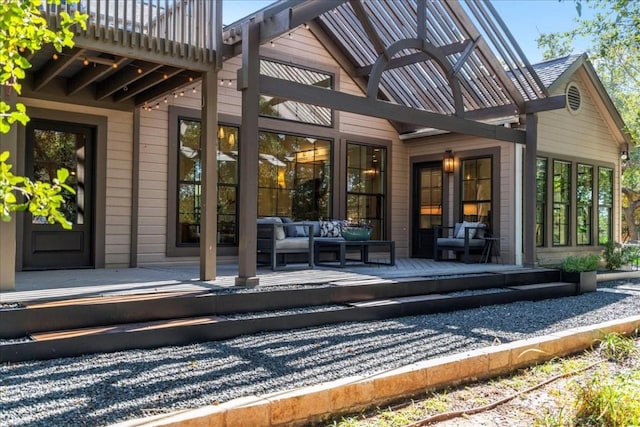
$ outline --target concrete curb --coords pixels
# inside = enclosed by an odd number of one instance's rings
[[[496,376],[557,357],[572,354],[589,348],[595,341],[612,332],[629,334],[640,328],[640,315],[593,325],[566,330],[546,336],[538,337],[428,360],[369,376],[356,376],[298,389],[259,396],[247,396],[217,405],[128,421],[116,425],[122,427],[158,426],[217,427],[231,427],[294,426],[322,420],[337,414],[355,412],[371,406],[414,395],[430,390]]]

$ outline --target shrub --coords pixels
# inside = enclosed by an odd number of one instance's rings
[[[605,262],[606,268],[609,270],[614,270],[618,269],[627,262],[627,257],[624,250],[617,243],[612,241],[608,241],[604,246],[603,255]]]
[[[600,258],[597,254],[591,254],[590,255],[578,256],[568,256],[565,260],[562,265],[562,269],[567,272],[577,272],[594,271],[598,269]]]

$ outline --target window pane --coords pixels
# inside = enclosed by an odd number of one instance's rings
[[[491,222],[492,190],[492,159],[489,157],[484,158],[464,160],[461,162],[462,184],[462,219],[466,221],[475,222],[481,222],[489,224]]]
[[[331,143],[327,140],[268,132],[260,132],[259,141],[258,216],[287,216],[297,220],[330,218],[331,160]]]
[[[85,201],[84,192],[86,136],[84,134],[45,129],[34,129],[33,154],[33,176],[36,181],[50,182],[56,178],[58,169],[65,168],[69,171],[69,176],[66,182],[77,194],[72,194],[65,191],[61,193],[63,200],[59,210],[70,223],[80,225],[84,224]],[[46,217],[33,215],[32,224],[48,224]]]
[[[331,109],[275,97],[264,95],[260,95],[260,100],[259,111],[260,115],[325,126],[332,126],[332,113]],[[264,75],[317,87],[331,89],[333,86],[333,80],[332,75],[312,70],[268,60],[261,60],[260,65],[260,73]]]
[[[347,218],[352,221],[369,223],[373,226],[372,239],[382,239],[386,234],[384,227],[385,222],[386,190],[386,148],[352,143],[348,143],[347,148]]]
[[[177,237],[176,246],[197,246],[200,242],[201,177],[200,136],[200,120],[180,118],[179,123],[178,172],[177,223]],[[218,243],[233,244],[237,242],[236,226],[237,168],[237,158],[238,128],[220,125],[218,129],[218,200],[217,204],[218,222]]]
[[[612,219],[613,197],[613,169],[600,167],[598,173],[598,244],[604,244],[612,239]]]
[[[571,163],[563,161],[553,160],[553,167],[553,244],[557,246],[562,246],[569,245],[570,241],[569,236],[570,218],[569,214],[571,209],[570,192],[571,184],[570,180],[571,172]]]
[[[547,196],[547,159],[541,158],[537,158],[536,181],[536,246],[543,246],[545,243],[546,212]]]
[[[576,188],[577,208],[577,229],[576,236],[578,245],[590,245],[592,240],[591,236],[592,222],[593,196],[593,166],[587,165],[577,164],[577,184]]]

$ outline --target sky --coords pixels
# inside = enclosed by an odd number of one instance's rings
[[[577,14],[574,1],[570,0],[493,0],[494,6],[522,48],[530,62],[534,63],[542,61],[542,53],[537,47],[535,40],[541,33],[548,33],[566,31],[572,28]],[[229,24],[273,3],[273,0],[224,0],[223,5],[223,24]],[[585,42],[583,41],[574,46],[574,53],[582,53],[585,49]],[[585,10],[583,16],[590,16],[589,11]]]

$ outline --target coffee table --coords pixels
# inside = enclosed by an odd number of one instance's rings
[[[344,268],[347,261],[351,261],[360,262],[366,264],[370,264],[395,265],[395,242],[388,240],[373,240],[353,241],[333,238],[331,239],[316,238],[314,241],[314,249],[315,265],[336,266],[336,261],[339,267]],[[389,251],[390,256],[389,262],[369,261],[369,251],[371,247],[377,247],[379,246],[386,247]],[[319,259],[321,252],[335,252],[338,258],[335,262],[321,263]],[[360,250],[360,259],[346,259],[347,252],[354,249]]]

